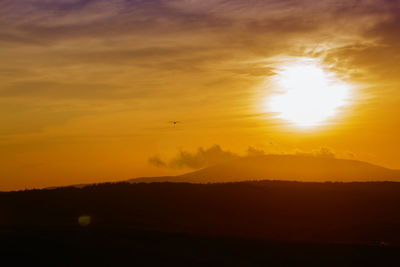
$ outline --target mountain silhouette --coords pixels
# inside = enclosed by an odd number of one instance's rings
[[[177,176],[149,177],[138,178],[129,180],[130,183],[149,182],[178,182],[201,183],[231,182],[251,180],[281,180],[304,181],[340,181],[344,182],[359,181],[400,181],[400,170],[394,170],[356,160],[292,155],[263,155],[265,156],[247,157],[241,158],[221,164],[205,168],[200,170]]]

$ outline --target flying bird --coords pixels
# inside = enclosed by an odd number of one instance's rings
[[[169,123],[174,124],[172,125],[177,126],[175,125],[182,122],[179,121],[169,121]]]

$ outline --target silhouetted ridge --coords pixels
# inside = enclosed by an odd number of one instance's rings
[[[400,181],[400,171],[389,169],[364,162],[355,160],[291,155],[264,155],[266,156],[248,157],[238,159],[225,163],[205,168],[197,171],[174,177],[158,177],[133,179],[128,182],[165,182],[163,181],[176,182],[205,183],[242,181],[251,180],[287,180],[310,181]]]

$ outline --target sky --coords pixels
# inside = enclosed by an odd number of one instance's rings
[[[7,190],[121,180],[143,176],[173,175],[190,171],[223,158],[232,158],[256,152],[271,153],[317,153],[327,151],[339,157],[361,160],[400,170],[399,150],[400,122],[400,1],[392,0],[320,0],[228,0],[1,0],[0,5],[0,190]],[[292,63],[313,61],[330,75],[350,88],[345,105],[338,106],[334,115],[312,127],[297,127],[266,106],[277,92],[274,83]],[[319,102],[311,96],[305,104]],[[180,121],[175,126],[169,121]]]

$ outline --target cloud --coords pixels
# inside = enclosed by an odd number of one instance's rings
[[[184,168],[197,169],[218,164],[229,161],[235,159],[240,156],[227,150],[223,150],[218,144],[206,149],[199,147],[195,153],[183,150],[179,151],[178,154],[169,161],[168,162],[164,161],[157,155],[149,158],[148,162],[152,165],[159,167],[178,168]]]
[[[11,84],[2,95],[28,98],[33,97],[79,99],[103,99],[129,98],[139,96],[147,99],[163,91],[182,92],[180,85],[189,80],[194,84],[191,94],[204,94],[204,88],[221,81],[218,86],[211,86],[216,95],[232,83],[238,84],[251,76],[255,79],[260,79],[273,73],[271,65],[278,55],[300,56],[330,48],[333,55],[337,49],[360,43],[369,43],[381,32],[364,33],[397,15],[391,12],[397,1],[384,1],[383,5],[374,1],[341,1],[325,0],[316,2],[311,0],[293,1],[286,0],[282,1],[272,0],[265,1],[217,0],[108,0],[18,1],[6,0],[0,2],[0,43],[2,60],[0,64],[10,68],[27,70],[5,81],[5,86]],[[26,71],[34,72],[40,70],[40,75],[26,75]],[[31,85],[33,78],[40,88]],[[179,75],[179,79],[167,79]]]
[[[205,149],[201,147],[195,152],[192,152],[181,150],[170,160],[164,160],[158,155],[151,156],[148,160],[149,164],[157,167],[164,168],[181,169],[185,168],[194,169],[198,169],[219,164],[242,157],[254,157],[270,155],[293,155],[305,157],[330,158],[335,158],[339,156],[334,150],[328,147],[322,147],[309,151],[296,150],[295,152],[272,153],[266,152],[264,150],[251,146],[249,146],[245,154],[241,155],[230,151],[222,149],[218,144]],[[344,158],[353,158],[355,157],[353,153],[347,151],[344,154],[340,152],[340,156]]]
[[[355,159],[356,158],[356,154],[350,151],[346,151],[345,153],[345,157],[351,159]]]
[[[179,107],[185,113],[201,109],[213,114],[220,114],[220,118],[254,112],[253,103],[255,92],[268,76],[273,75],[275,63],[282,57],[303,56],[326,56],[326,61],[348,73],[352,70],[363,79],[373,79],[378,76],[397,83],[399,38],[399,1],[313,0],[292,1],[288,0],[245,1],[239,0],[76,0],[29,0],[25,1],[5,0],[0,2],[0,98],[9,101],[40,101],[44,107],[55,102],[71,104],[71,108],[79,109],[79,101],[91,101],[110,106],[110,113],[115,106],[140,106],[145,113],[157,106]],[[399,87],[383,87],[382,82],[375,87],[375,93],[388,95]],[[143,117],[136,125],[145,125],[149,119]],[[214,120],[215,124],[227,125],[224,120]],[[262,89],[265,94],[269,89]]]
[[[302,156],[312,157],[325,158],[336,158],[336,154],[331,148],[327,147],[320,147],[319,149],[311,151],[312,152],[297,151],[296,150],[295,155]]]
[[[344,69],[357,70],[353,74],[351,78],[362,82],[370,82],[384,80],[386,84],[389,82],[398,81],[398,74],[400,69],[399,64],[396,63],[400,57],[397,52],[400,47],[400,38],[398,32],[400,25],[400,7],[391,14],[390,18],[376,24],[363,33],[366,38],[374,41],[366,44],[357,44],[345,46],[330,50],[327,54],[325,60],[329,63],[335,62],[337,66]],[[380,90],[375,90],[379,92]]]
[[[161,156],[156,155],[151,157],[148,160],[149,164],[153,165],[157,167],[167,167],[167,163],[163,161],[160,157]]]
[[[215,145],[207,149],[199,148],[196,153],[193,153],[181,150],[176,157],[170,162],[170,166],[180,168],[189,168],[196,169],[217,164],[222,163],[239,157],[235,154],[229,151],[224,151],[219,145]]]
[[[249,146],[247,151],[247,155],[250,156],[261,156],[265,155],[265,151],[261,149],[256,148],[251,146]]]

